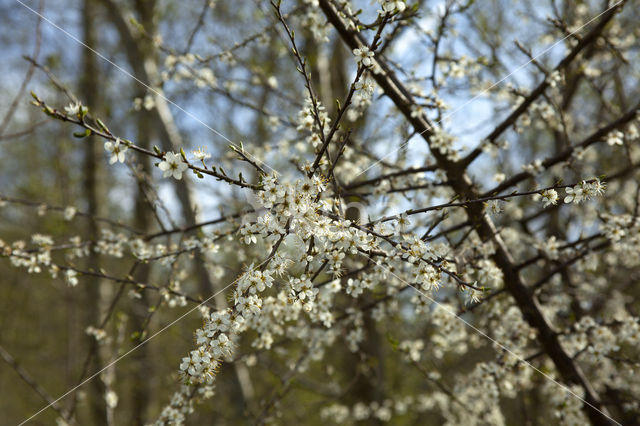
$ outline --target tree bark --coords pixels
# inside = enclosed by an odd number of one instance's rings
[[[83,190],[87,205],[87,213],[94,217],[105,217],[104,194],[104,188],[101,182],[105,172],[102,161],[102,145],[96,136],[89,136],[83,145],[84,152],[83,171]],[[86,49],[82,49],[83,71],[80,82],[80,89],[84,102],[91,112],[99,108],[100,100],[99,69],[95,55]],[[92,425],[107,424],[107,409],[104,398],[105,388],[103,380],[92,380],[89,387],[88,400]],[[96,325],[100,322],[101,292],[102,280],[94,277],[93,282],[86,282],[84,288],[86,300],[84,324]],[[85,0],[82,11],[83,33],[83,41],[90,46],[97,46],[96,12],[94,0]],[[100,353],[93,336],[85,336],[91,351],[96,351],[96,355],[92,359],[90,371],[98,371],[102,365]],[[96,221],[87,221],[87,239],[95,241],[100,237],[100,230]],[[89,270],[98,270],[100,263],[100,255],[91,251],[87,259],[87,266]]]

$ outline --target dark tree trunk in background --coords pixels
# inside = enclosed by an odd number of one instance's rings
[[[102,153],[102,141],[91,135],[83,144],[84,155],[83,174],[84,179],[82,187],[87,206],[87,213],[92,216],[105,216],[104,211],[106,205],[102,202],[105,196],[104,187],[102,183],[104,172]],[[83,71],[80,83],[80,92],[84,103],[92,113],[100,106],[100,92],[98,58],[89,50],[82,48],[82,61]],[[85,311],[86,317],[83,323],[97,326],[100,320],[101,279],[91,278],[86,280],[84,288],[86,300]],[[102,380],[91,380],[88,389],[91,424],[107,424],[107,411],[104,396],[105,388]],[[95,0],[85,0],[82,11],[83,33],[83,41],[90,46],[97,46],[97,25],[95,5]],[[98,224],[94,221],[87,221],[87,238],[94,241],[100,237],[100,230]],[[99,255],[92,251],[87,258],[87,268],[91,270],[98,270],[100,263]],[[102,367],[100,356],[97,352],[93,357],[89,370],[90,374]],[[88,336],[89,345],[95,350],[96,341],[92,336]]]

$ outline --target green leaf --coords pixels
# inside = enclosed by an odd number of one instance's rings
[[[396,339],[389,333],[386,334],[387,339],[393,348],[393,349],[397,349],[399,345],[400,342]]]
[[[100,128],[102,130],[108,133],[110,133],[110,132],[106,125],[98,118],[96,118],[96,122]]]
[[[89,129],[85,129],[85,131],[83,132],[74,132],[73,135],[74,137],[79,138],[84,138],[90,135],[91,135],[91,131]]]

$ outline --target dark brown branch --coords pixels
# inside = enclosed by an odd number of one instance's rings
[[[518,271],[506,245],[498,235],[491,219],[485,214],[482,204],[472,204],[466,211],[469,218],[476,228],[479,236],[484,239],[493,240],[496,246],[496,251],[493,257],[495,263],[503,272],[505,286],[516,302],[528,324],[538,330],[538,339],[544,351],[552,360],[559,373],[565,382],[580,385],[584,391],[585,401],[583,408],[592,423],[598,425],[611,425],[611,419],[599,397],[578,366],[561,345],[555,331],[545,318],[538,303],[528,290]],[[429,144],[433,127],[426,117],[412,116],[411,112],[414,101],[402,83],[395,78],[382,58],[377,59],[384,72],[375,74],[374,77],[385,93],[406,118]],[[480,198],[478,192],[465,172],[464,165],[450,161],[436,149],[430,149],[440,167],[445,170],[449,181],[456,192],[468,199]],[[353,48],[361,43],[359,34],[352,32],[347,28],[330,0],[320,0],[320,5],[328,20],[336,29],[346,44]]]

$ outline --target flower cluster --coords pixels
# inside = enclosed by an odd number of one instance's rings
[[[316,148],[321,144],[323,132],[325,132],[326,127],[330,125],[331,121],[324,106],[320,102],[316,100],[315,103],[311,99],[307,98],[302,109],[298,114],[298,122],[297,131],[308,133],[307,140],[308,144],[315,148]]]
[[[455,137],[448,133],[443,129],[439,127],[435,127],[432,134],[430,138],[430,148],[438,150],[442,154],[447,156],[450,161],[457,161],[460,157],[458,151],[454,149],[453,145],[455,141]]]
[[[407,359],[410,361],[416,362],[420,360],[421,356],[421,353],[424,348],[424,341],[419,339],[412,341],[404,341],[400,343],[398,347],[400,351],[404,352]]]
[[[590,182],[584,181],[573,187],[569,187],[565,189],[567,195],[564,199],[564,203],[570,203],[579,204],[584,201],[591,199],[592,197],[602,195],[605,189],[605,185],[597,178]]]
[[[375,88],[375,82],[371,77],[365,76],[355,83],[355,89],[358,91],[354,97],[354,105],[356,109],[361,110],[367,107],[371,102]]]
[[[329,41],[329,37],[328,36],[330,28],[319,9],[317,0],[304,0],[304,3],[310,6],[306,10],[303,20],[304,26],[310,31],[316,42],[321,43],[325,43]]]

